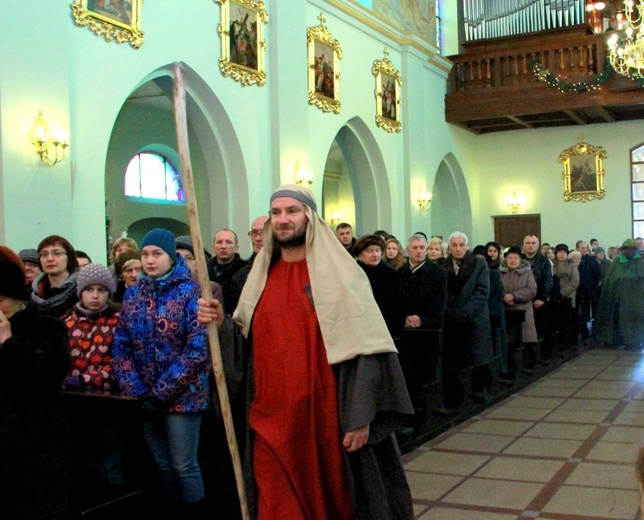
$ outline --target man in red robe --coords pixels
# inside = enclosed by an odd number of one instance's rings
[[[413,518],[410,494],[393,431],[412,411],[396,351],[363,271],[346,253],[327,224],[317,214],[312,192],[300,186],[288,185],[278,189],[271,197],[270,217],[263,230],[264,248],[256,257],[234,317],[251,345],[249,373],[248,447],[246,457],[249,506],[253,517],[261,520],[348,519],[407,520]],[[218,302],[200,300],[200,321],[223,323],[223,312]]]

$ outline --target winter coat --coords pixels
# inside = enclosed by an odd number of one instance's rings
[[[16,520],[38,519],[59,520],[68,518],[68,439],[59,396],[62,381],[70,368],[67,328],[60,319],[42,315],[36,305],[32,304],[10,317],[12,337],[0,345],[0,518]]]
[[[579,285],[579,273],[577,267],[572,260],[566,260],[562,261],[555,259],[553,269],[553,275],[557,278],[560,291],[557,299],[564,298],[573,300],[573,306],[575,301],[576,290]]]
[[[537,288],[537,292],[533,300],[539,300],[545,303],[549,298],[552,290],[553,280],[552,264],[548,258],[539,252],[537,252],[533,258],[525,258],[530,264]]]
[[[461,323],[465,321],[471,323],[471,329],[466,336],[466,343],[474,366],[480,366],[490,363],[493,357],[493,351],[488,304],[490,288],[489,270],[485,259],[477,257],[468,251],[462,260],[458,274],[456,273],[452,256],[448,256],[444,264],[448,274],[448,297],[446,319],[445,349],[450,348],[451,335],[448,329],[452,326],[452,330],[464,329]]]
[[[208,264],[208,274],[211,281],[216,282],[221,286],[223,293],[225,307],[231,315],[236,306],[235,297],[232,291],[231,283],[234,275],[246,265],[247,261],[242,259],[238,253],[235,253],[233,260],[228,264],[223,265],[219,264],[216,257],[213,257]],[[219,275],[217,272],[219,269]]]
[[[601,270],[597,261],[596,258],[590,255],[582,255],[580,265],[578,266],[579,276],[579,286],[576,292],[580,295],[591,295],[597,291],[601,282]]]
[[[612,262],[600,296],[597,314],[597,326],[601,338],[608,343],[614,345],[627,345],[644,341],[644,260],[637,254],[630,260],[623,255]]]
[[[109,307],[102,311],[92,313],[81,307],[80,302],[75,305],[73,312],[64,319],[69,332],[69,345],[72,361],[72,368],[69,375],[71,380],[68,384],[77,385],[78,388],[114,392],[118,389],[111,365],[114,331],[119,321],[119,313],[113,309]]]
[[[525,319],[522,326],[522,332],[523,342],[528,343],[534,343],[538,342],[534,316],[532,301],[537,293],[537,286],[531,268],[530,263],[526,260],[522,260],[518,268],[510,270],[504,258],[499,269],[506,294],[512,294],[515,299],[514,305],[504,304],[506,310],[520,310],[525,311]]]
[[[120,317],[120,324],[115,331],[112,364],[119,387],[124,395],[141,396],[150,393],[161,402],[163,413],[190,413],[205,411],[210,406],[209,385],[210,369],[206,330],[197,320],[197,300],[200,295],[200,288],[191,278],[191,273],[183,258],[177,255],[173,269],[163,277],[155,279],[142,275],[137,284],[126,291]]]
[[[430,329],[442,329],[447,301],[447,272],[442,266],[427,260],[423,266],[413,271],[407,266],[401,276],[401,292],[403,299],[404,317],[418,315],[421,320],[421,328]]]
[[[390,267],[380,261],[376,267],[370,266],[358,261],[358,265],[362,268],[369,279],[374,298],[382,314],[392,338],[398,338],[404,325],[406,315],[404,301],[401,290],[400,281],[400,275]]]

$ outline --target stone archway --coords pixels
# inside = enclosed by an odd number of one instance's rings
[[[473,229],[472,220],[472,213],[469,193],[464,175],[459,163],[453,154],[449,153],[441,162],[437,170],[432,190],[433,196],[431,210],[431,235],[436,236],[442,236],[445,240],[453,231],[461,231],[471,238]]]
[[[390,186],[383,157],[374,136],[361,118],[355,117],[348,121],[338,132],[331,146],[325,169],[325,177],[322,197],[325,219],[331,223],[331,212],[336,211],[342,214],[341,220],[353,224],[355,236],[371,232],[379,228],[391,229],[392,221],[392,210]]]
[[[248,181],[240,144],[231,121],[219,99],[197,72],[185,65],[186,96],[192,164],[204,244],[209,244],[215,230],[223,227],[246,228],[248,220]],[[107,152],[105,172],[107,214],[112,224],[111,235],[118,236],[133,223],[152,218],[165,218],[188,223],[185,206],[176,204],[154,204],[149,201],[141,203],[125,196],[123,192],[123,174],[130,157],[143,150],[170,149],[176,151],[176,133],[174,125],[173,86],[173,65],[168,64],[145,76],[124,102],[114,124]],[[231,178],[232,165],[236,165],[234,183]]]

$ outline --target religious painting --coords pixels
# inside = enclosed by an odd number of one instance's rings
[[[385,56],[383,60],[375,60],[373,64],[372,71],[376,81],[375,91],[376,107],[376,123],[378,127],[382,128],[388,132],[401,132],[402,128],[400,109],[401,105],[401,94],[402,78],[399,72],[389,59],[386,48],[384,52]]]
[[[264,55],[266,44],[264,37],[264,24],[268,23],[268,16],[263,2],[258,0],[215,0],[221,7],[221,20],[218,29],[222,44],[221,55],[219,62],[221,72],[224,76],[233,78],[244,86],[253,85],[263,86],[267,78],[264,65]]]
[[[321,23],[317,26],[307,28],[308,57],[308,94],[309,104],[315,106],[324,112],[332,112],[339,114],[341,107],[339,92],[340,79],[339,60],[343,57],[339,42],[332,35],[324,25],[325,21],[323,14],[318,17]]]
[[[591,145],[583,141],[583,134],[579,142],[574,146],[563,151],[557,160],[564,165],[564,171],[562,175],[564,180],[564,200],[568,201],[572,200],[584,202],[605,197],[603,159],[607,159],[607,154],[603,147]]]
[[[74,0],[72,7],[72,13],[76,24],[82,27],[88,27],[99,36],[103,36],[109,41],[115,41],[119,43],[129,42],[134,48],[138,48],[143,44],[144,34],[141,30],[140,16],[142,0]]]

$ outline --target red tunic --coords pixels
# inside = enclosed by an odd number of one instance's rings
[[[250,408],[249,421],[255,436],[253,451],[253,468],[258,490],[259,520],[353,519],[352,506],[343,463],[335,377],[328,363],[316,313],[305,289],[310,285],[306,261],[286,262],[280,259],[271,269],[265,288],[256,308],[253,323],[253,363],[255,394]]]

